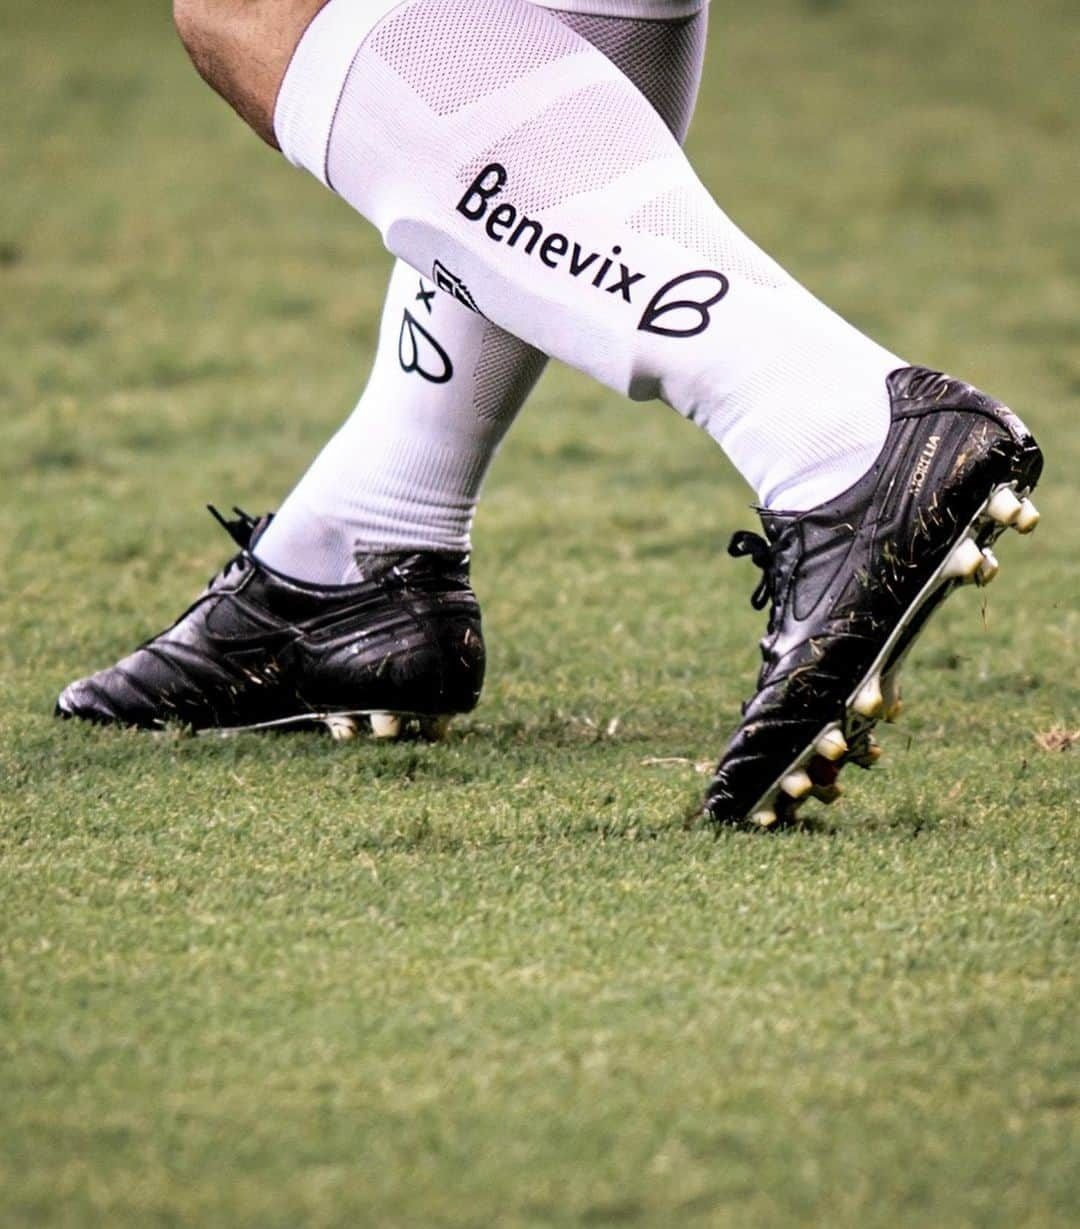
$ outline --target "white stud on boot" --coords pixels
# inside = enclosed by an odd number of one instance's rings
[[[874,675],[864,684],[855,697],[852,707],[858,715],[870,719],[878,717],[882,711],[884,705],[880,676]]]
[[[985,548],[982,552],[983,562],[979,568],[976,575],[977,582],[982,586],[989,584],[997,575],[1000,569],[998,561],[992,550]]]
[[[941,574],[944,579],[958,579],[964,581],[974,580],[976,573],[984,561],[982,552],[976,542],[970,538],[964,538],[954,547],[945,564]]]
[[[378,739],[396,739],[401,736],[403,725],[402,718],[397,714],[379,712],[370,714],[371,727],[373,736]]]
[[[812,790],[813,782],[808,773],[802,769],[797,769],[783,777],[781,784],[781,790],[789,797],[796,799],[802,798]]]
[[[356,738],[358,733],[357,723],[351,716],[339,715],[332,715],[324,718],[324,723],[334,741],[346,741]]]
[[[1030,499],[1024,498],[1021,502],[1021,508],[1013,523],[1017,531],[1022,534],[1028,534],[1034,530],[1040,519],[1040,515],[1037,509]]]
[[[838,728],[834,728],[827,731],[819,737],[814,746],[815,753],[829,761],[835,761],[841,758],[848,750],[848,743]]]
[[[1007,526],[1012,525],[1016,520],[1021,511],[1022,505],[1021,500],[1011,488],[1003,487],[994,494],[987,505],[986,512],[997,523]]]
[[[754,813],[751,817],[750,822],[756,826],[763,828],[768,828],[773,826],[777,821],[777,816],[775,811],[769,810],[762,810]]]

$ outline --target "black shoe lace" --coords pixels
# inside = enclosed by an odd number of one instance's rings
[[[239,508],[234,506],[232,510],[235,514],[235,519],[226,519],[215,506],[208,504],[207,509],[240,548],[240,552],[228,561],[217,576],[223,579],[243,560],[248,551],[252,537],[259,523],[258,519],[254,518]]]
[[[738,531],[732,536],[727,549],[731,557],[749,557],[753,563],[762,570],[762,576],[751,597],[751,603],[754,609],[761,610],[770,602],[775,602],[778,595],[779,573],[775,560],[773,549],[764,537],[750,531]]]

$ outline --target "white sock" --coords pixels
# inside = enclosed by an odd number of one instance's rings
[[[287,498],[255,549],[266,564],[294,578],[324,584],[347,583],[357,577],[355,555],[400,550],[467,551],[480,486],[502,439],[548,361],[542,353],[473,312],[399,260],[391,277],[371,378],[354,411]],[[643,92],[679,141],[685,137],[697,92],[704,52],[706,13],[699,0],[596,0],[586,13],[558,11],[554,15],[597,47]],[[591,0],[569,0],[571,6],[585,8]],[[626,19],[626,11],[651,17]]]
[[[379,227],[389,249],[469,306],[516,335],[636,399],[659,396],[712,434],[768,506],[802,510],[832,497],[865,472],[884,442],[889,418],[884,376],[902,363],[824,307],[739,231],[701,186],[675,141],[646,101],[606,58],[548,14],[517,0],[329,0],[303,36],[283,82],[274,119],[278,140],[289,159],[309,169]]]

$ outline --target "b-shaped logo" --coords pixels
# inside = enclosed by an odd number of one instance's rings
[[[708,328],[711,322],[710,309],[728,293],[729,282],[725,275],[717,271],[701,269],[685,273],[670,280],[655,293],[645,309],[638,326],[640,331],[676,338],[687,338],[697,336]]]
[[[440,384],[448,382],[453,377],[453,364],[446,351],[430,332],[421,325],[409,311],[405,308],[400,332],[398,354],[400,366],[405,373],[415,373],[431,383]]]

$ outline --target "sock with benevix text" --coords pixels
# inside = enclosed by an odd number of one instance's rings
[[[381,322],[377,352],[369,382],[354,411],[286,499],[254,551],[264,563],[297,579],[324,584],[346,583],[357,578],[356,555],[415,549],[467,552],[480,487],[499,444],[547,363],[545,355],[473,312],[399,260],[392,275]],[[707,15],[699,0],[595,0],[609,11],[646,9],[661,20],[560,11],[553,15],[598,48],[639,88],[680,142],[689,126],[703,63]]]
[[[718,440],[766,506],[800,510],[831,498],[865,472],[883,443],[889,420],[885,376],[903,363],[828,310],[749,240],[721,211],[697,179],[676,142],[641,94],[607,59],[550,15],[519,0],[329,0],[301,39],[279,94],[274,126],[284,153],[322,179],[379,228],[390,249],[464,304],[523,339],[638,400],[659,396]]]

